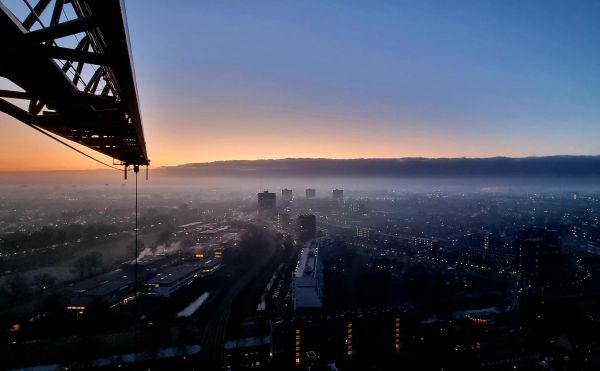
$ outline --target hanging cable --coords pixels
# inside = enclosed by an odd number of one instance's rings
[[[23,122],[27,125],[31,127],[41,133],[60,143],[77,152],[103,165],[116,170],[120,171],[122,170],[118,168],[95,158],[92,156],[78,149],[62,140],[46,131],[32,124],[25,122]]]
[[[139,296],[138,279],[138,255],[139,257],[138,248],[138,181],[139,165],[134,165],[133,170],[135,174],[135,251],[134,274],[134,314],[135,318],[134,331],[134,358],[137,364],[138,343],[139,339],[139,311],[138,300]]]

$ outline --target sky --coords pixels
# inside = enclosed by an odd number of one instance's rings
[[[352,1],[283,1],[203,1],[125,0],[148,154],[154,166],[221,160],[302,157],[355,158],[537,156],[561,154],[600,155],[600,1],[474,0]],[[0,170],[94,169],[98,164],[55,143],[0,112]]]

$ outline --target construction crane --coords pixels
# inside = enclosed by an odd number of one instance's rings
[[[68,145],[56,137],[64,138],[113,158],[113,165],[133,166],[136,171],[142,166],[149,165],[144,137],[124,3],[120,0],[39,0],[34,4],[28,0],[23,0],[23,10],[18,14],[0,2],[0,76],[10,80],[17,88],[0,90],[0,110],[28,125]],[[14,104],[14,100],[23,100],[26,104]]]

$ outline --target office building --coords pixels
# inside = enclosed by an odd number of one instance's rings
[[[519,232],[515,242],[515,248],[518,255],[518,267],[520,275],[520,283],[522,287],[536,291],[554,286],[558,284],[561,276],[562,268],[560,252],[559,239],[557,231],[538,228],[531,228]]]
[[[356,236],[358,239],[365,240],[370,240],[371,236],[371,229],[363,227],[356,227]]]
[[[311,240],[316,237],[316,216],[311,214],[304,215],[298,215],[298,239],[303,243]]]
[[[280,192],[282,192],[282,201],[287,202],[292,201],[293,197],[293,193],[291,189],[284,189]]]
[[[276,209],[276,194],[266,191],[257,194],[258,204],[258,209],[259,213],[264,214],[274,213]]]
[[[334,201],[335,200],[341,203],[343,203],[344,198],[343,197],[343,190],[338,189],[334,189],[332,193],[332,197]]]
[[[306,192],[306,198],[308,199],[317,197],[316,196],[316,190],[312,188],[307,188],[305,192]]]

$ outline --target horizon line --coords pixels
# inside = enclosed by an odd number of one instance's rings
[[[345,158],[311,157],[294,157],[272,158],[242,159],[219,160],[200,162],[192,162],[182,163],[175,165],[164,165],[156,167],[149,166],[150,169],[156,170],[177,168],[189,165],[203,165],[232,162],[248,162],[271,161],[300,160],[316,160],[339,161],[383,160],[480,160],[503,159],[531,159],[575,157],[586,158],[600,157],[600,154],[557,154],[553,155],[508,156],[504,155],[473,157],[468,156],[458,157],[433,157],[417,156],[395,157],[367,157]],[[54,173],[69,172],[69,173],[82,172],[123,171],[107,168],[92,168],[88,169],[61,169],[39,170],[4,170],[0,169],[0,174],[18,174],[41,173]]]

